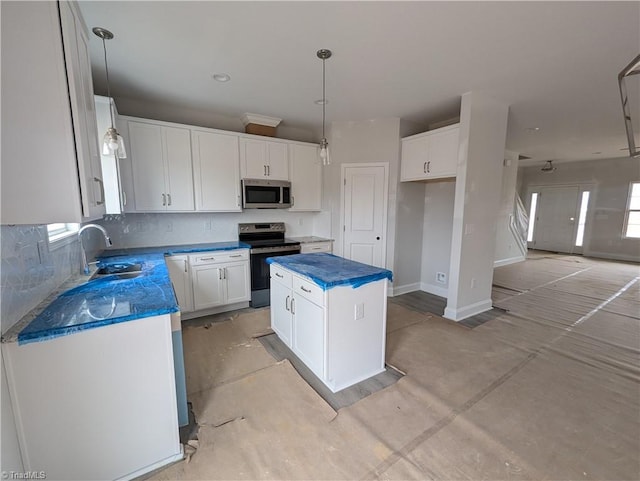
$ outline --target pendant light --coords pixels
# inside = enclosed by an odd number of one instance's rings
[[[322,60],[322,91],[323,89],[321,105],[322,103],[322,139],[320,145],[320,155],[323,165],[330,165],[331,162],[329,152],[329,147],[325,133],[325,110],[327,102],[326,98],[325,73],[325,63],[326,59],[330,58],[332,54],[331,50],[325,49],[317,50],[317,57]]]
[[[110,92],[109,76],[107,58],[106,45],[105,40],[109,40],[114,38],[113,33],[108,30],[101,27],[94,27],[92,30],[95,35],[102,39],[104,55],[107,89],[107,93],[111,123],[103,138],[102,155],[117,155],[118,158],[126,158],[126,152],[122,136],[117,131],[115,127],[112,103]]]
[[[553,166],[552,161],[553,160],[547,160],[545,164],[540,170],[544,173],[551,173],[555,171],[557,169]]]

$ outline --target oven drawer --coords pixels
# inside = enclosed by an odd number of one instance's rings
[[[208,252],[203,252],[189,255],[189,265],[199,265],[223,262],[247,260],[249,259],[249,249],[240,249],[238,250],[212,251]]]
[[[322,288],[310,281],[295,275],[293,277],[293,284],[292,289],[294,293],[306,298],[318,306],[324,306],[324,292]]]
[[[292,284],[292,273],[272,263],[270,269],[271,279],[289,288],[291,288]]]

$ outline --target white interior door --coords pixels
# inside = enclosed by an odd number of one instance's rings
[[[343,220],[343,257],[359,262],[385,268],[387,195],[388,189],[388,164],[364,164],[360,165],[343,166]]]
[[[575,248],[575,235],[578,216],[579,186],[561,186],[557,187],[545,187],[540,189],[534,233],[534,248],[544,250],[568,253],[572,253]]]

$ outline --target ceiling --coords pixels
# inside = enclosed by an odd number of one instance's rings
[[[315,56],[318,49],[328,47],[334,54],[326,63],[327,122],[396,117],[426,126],[459,115],[461,94],[478,90],[510,104],[507,148],[530,158],[529,164],[548,160],[569,161],[625,156],[626,139],[616,75],[640,52],[640,2],[290,2],[80,1],[80,6],[88,27],[101,26],[113,31],[115,38],[107,43],[112,96],[143,101],[239,118],[247,112],[283,118],[282,125],[318,132],[321,122],[321,107],[313,102],[322,97],[322,62]],[[101,40],[90,34],[93,75],[97,93],[106,94]],[[630,95],[636,131],[640,125],[640,89],[637,82],[631,85]],[[232,76],[228,83],[213,81],[212,74],[223,72]]]

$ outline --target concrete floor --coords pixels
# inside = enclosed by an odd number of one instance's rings
[[[403,299],[389,299],[386,361],[406,373],[398,382],[335,412],[297,373],[287,361],[277,362],[254,337],[268,330],[269,309],[236,313],[224,319],[202,319],[183,325],[188,394],[199,424],[199,449],[188,462],[181,462],[155,474],[152,479],[599,479],[640,480],[640,266],[572,256],[554,256],[537,253],[524,263],[497,268],[494,277],[494,316],[474,326],[458,325]]]

